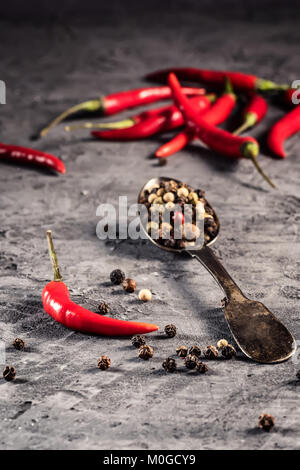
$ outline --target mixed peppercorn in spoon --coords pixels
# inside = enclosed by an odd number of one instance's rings
[[[148,220],[146,226],[148,234],[158,243],[166,248],[175,249],[184,249],[188,247],[194,246],[202,235],[202,244],[208,244],[218,235],[219,229],[219,223],[215,212],[205,198],[205,192],[199,189],[196,190],[187,184],[171,180],[161,178],[159,182],[155,182],[148,188],[144,190],[139,199],[139,202],[147,207],[148,211]]]

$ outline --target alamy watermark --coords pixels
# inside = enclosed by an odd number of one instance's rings
[[[0,340],[0,366],[4,366],[6,363],[6,353],[5,342]]]
[[[2,80],[0,80],[0,104],[6,104],[6,85],[4,81]]]
[[[300,80],[294,80],[291,85],[291,89],[295,89],[295,90],[292,95],[292,103],[296,105],[298,105],[300,102]]]
[[[129,239],[134,240],[151,238],[156,241],[177,240],[185,240],[185,249],[189,250],[200,249],[204,244],[204,207],[201,203],[196,211],[191,204],[173,204],[172,210],[168,210],[166,204],[152,204],[150,210],[143,204],[137,204],[128,205],[127,196],[120,196],[117,209],[113,204],[102,204],[97,207],[96,216],[101,218],[97,224],[96,229],[97,237],[101,240],[109,239],[114,240],[118,239],[122,240]]]

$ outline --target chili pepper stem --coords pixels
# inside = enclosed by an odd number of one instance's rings
[[[94,112],[100,110],[104,110],[104,101],[102,98],[98,98],[98,99],[86,101],[78,104],[68,109],[55,118],[52,122],[40,131],[40,137],[44,137],[52,128],[71,115],[79,111],[85,111]]]
[[[105,129],[123,129],[128,128],[134,125],[135,123],[134,119],[129,118],[120,121],[104,123],[97,123],[87,122],[83,124],[73,125],[69,125],[65,126],[65,131],[70,131],[80,129],[102,128]]]
[[[57,258],[54,247],[52,238],[52,234],[51,230],[47,230],[46,235],[47,233],[47,239],[48,243],[49,253],[52,264],[54,275],[54,281],[62,281],[62,276],[61,276]]]
[[[243,153],[244,157],[249,159],[251,160],[258,171],[262,176],[269,184],[272,188],[276,189],[276,187],[274,184],[261,168],[257,160],[257,157],[259,149],[258,145],[252,142],[247,142],[249,143],[246,143],[243,149]]]
[[[290,87],[288,85],[284,84],[278,84],[270,80],[258,79],[256,83],[256,89],[262,91],[282,90],[286,90]]]
[[[255,125],[257,121],[257,117],[256,114],[252,112],[247,112],[244,118],[244,123],[238,128],[233,132],[233,135],[238,135],[242,133],[250,127],[251,127]]]

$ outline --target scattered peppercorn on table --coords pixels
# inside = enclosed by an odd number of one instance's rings
[[[167,176],[188,182],[193,188],[202,188],[219,217],[222,229],[214,250],[247,294],[267,305],[299,340],[299,206],[300,142],[298,137],[291,137],[284,145],[289,157],[280,161],[268,157],[262,149],[260,164],[279,189],[274,190],[255,173],[248,162],[227,160],[195,143],[168,159],[164,167],[148,157],[175,135],[128,143],[84,139],[86,132],[64,133],[64,123],[54,128],[40,142],[34,143],[28,139],[37,129],[74,103],[120,90],[148,86],[140,77],[151,71],[180,64],[204,68],[239,70],[282,83],[299,78],[299,44],[289,24],[272,23],[272,10],[269,19],[256,25],[235,21],[220,21],[214,16],[207,19],[192,10],[179,15],[161,5],[164,28],[151,11],[129,31],[131,20],[123,9],[116,26],[115,17],[99,18],[98,26],[74,28],[78,39],[71,40],[60,25],[54,27],[54,39],[50,40],[47,30],[3,24],[0,31],[7,39],[0,42],[3,75],[8,91],[7,105],[1,106],[3,141],[59,155],[67,168],[67,174],[53,175],[41,169],[1,164],[0,179],[0,341],[1,374],[0,383],[0,448],[67,449],[226,449],[295,448],[299,446],[299,363],[291,360],[274,366],[257,364],[244,357],[235,344],[224,318],[221,292],[208,273],[186,258],[159,250],[146,240],[101,241],[96,237],[97,207],[103,203],[118,204],[118,196],[127,196],[129,204],[135,203],[139,190],[150,177]],[[45,236],[46,229],[52,230],[59,262],[73,302],[101,315],[123,320],[157,324],[160,330],[149,334],[123,338],[101,337],[75,332],[56,322],[44,312],[40,297],[42,289],[52,278]],[[284,108],[270,106],[267,117],[250,132],[256,138],[284,114]],[[240,115],[232,125],[232,131],[242,123]],[[96,122],[113,119],[97,117]],[[121,119],[136,112],[121,114]]]

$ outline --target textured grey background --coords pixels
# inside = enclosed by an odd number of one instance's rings
[[[278,2],[248,2],[221,2],[225,10],[216,9],[208,2],[170,2],[158,7],[158,2],[150,2],[147,11],[136,5],[114,2],[96,7],[92,23],[87,20],[88,7],[79,10],[79,2],[66,2],[57,10],[57,2],[30,3],[31,11],[19,2],[11,2],[3,13],[0,31],[1,79],[7,83],[7,105],[1,107],[1,139],[8,143],[34,146],[61,156],[68,167],[66,176],[55,176],[38,169],[1,164],[0,183],[0,335],[6,346],[6,362],[16,367],[18,379],[12,383],[0,382],[0,447],[28,449],[294,449],[300,447],[298,395],[300,391],[294,376],[300,365],[296,360],[273,366],[258,365],[240,355],[236,361],[211,361],[209,375],[200,376],[182,371],[173,375],[166,375],[161,367],[162,360],[180,344],[200,343],[203,347],[223,337],[230,338],[220,305],[222,293],[207,272],[195,262],[161,252],[147,243],[129,241],[105,243],[95,238],[96,208],[102,202],[116,202],[119,195],[128,195],[129,202],[135,202],[137,192],[148,178],[162,174],[182,179],[205,190],[221,219],[222,231],[215,250],[248,296],[263,301],[300,339],[299,316],[299,169],[299,137],[293,137],[286,145],[288,159],[279,162],[262,152],[261,164],[278,186],[278,191],[271,190],[246,160],[235,164],[196,145],[169,159],[168,167],[160,168],[148,157],[166,137],[131,143],[103,143],[89,139],[88,131],[67,135],[61,125],[40,142],[31,142],[29,136],[58,112],[79,100],[144,84],[141,77],[150,70],[174,64],[216,68],[232,68],[280,81],[299,79],[299,52],[300,36],[294,1],[281,10]],[[72,332],[57,324],[43,312],[40,297],[43,285],[52,278],[45,237],[46,228],[52,228],[63,274],[75,301],[94,309],[101,298],[108,301],[116,318],[153,321],[161,327],[172,321],[178,326],[178,336],[171,340],[154,333],[149,341],[155,348],[154,359],[146,363],[139,360],[128,339],[99,338]],[[154,294],[152,303],[140,304],[135,295],[126,295],[108,282],[110,270],[119,266],[142,287],[151,288]],[[276,416],[276,428],[269,434],[257,430],[257,418],[262,411]],[[261,137],[269,125],[284,112],[273,107],[264,123],[252,132]],[[104,373],[96,369],[97,357],[104,352],[112,358],[112,369]],[[17,335],[28,342],[25,352],[14,351],[10,344]]]

